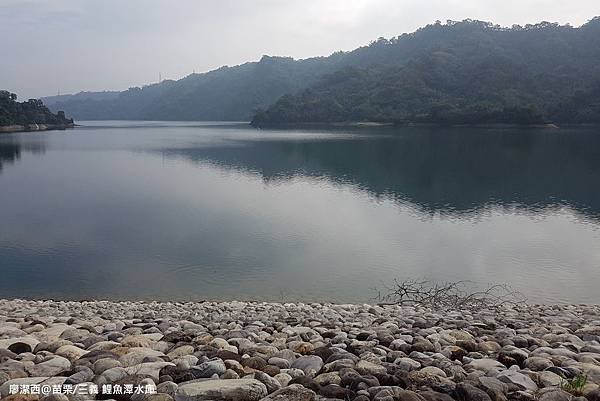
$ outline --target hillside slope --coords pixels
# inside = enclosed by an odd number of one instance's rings
[[[596,18],[579,28],[548,23],[507,28],[479,21],[436,23],[389,40],[381,38],[352,52],[338,52],[329,56],[297,60],[289,58],[264,56],[261,60],[232,67],[223,67],[207,73],[190,75],[178,81],[168,81],[120,92],[84,92],[77,95],[43,98],[51,110],[64,110],[77,119],[201,120],[253,120],[256,125],[304,122],[369,121],[514,122],[537,122],[548,121],[560,116],[561,121],[586,122],[596,118],[595,89],[600,76],[600,19]]]
[[[404,63],[372,65],[360,68],[347,68],[325,76],[315,84],[298,94],[285,96],[267,109],[256,114],[252,124],[259,126],[283,124],[358,121],[455,123],[459,124],[500,123],[531,124],[550,122],[571,123],[600,122],[600,108],[598,95],[600,88],[600,19],[596,18],[580,28],[545,23],[533,26],[504,29],[485,23],[473,21],[429,26],[408,37],[404,36],[390,41],[381,41],[379,47],[390,49],[403,46],[402,42],[424,42],[419,47],[427,50],[415,55]]]

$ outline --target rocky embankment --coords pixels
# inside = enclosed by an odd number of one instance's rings
[[[0,126],[0,133],[23,132],[37,131],[60,130],[64,130],[68,128],[75,128],[75,123],[57,124],[40,124],[32,123],[34,124],[20,125],[14,125]]]
[[[600,400],[600,306],[524,306],[512,308],[492,308],[475,312],[463,311],[445,312],[412,307],[356,305],[250,303],[196,303],[72,302],[0,300],[0,397],[4,400],[83,400],[96,399],[169,401],[220,400],[232,401],[273,400],[435,401],[500,401],[511,400],[534,401]]]

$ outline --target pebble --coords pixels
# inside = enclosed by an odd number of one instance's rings
[[[267,396],[267,389],[264,384],[257,380],[253,379],[232,379],[228,380],[211,380],[199,382],[183,383],[178,387],[175,397],[175,401],[216,401],[220,400],[241,401],[258,401]]]
[[[13,385],[137,384],[156,385],[157,394],[113,395],[114,401],[229,401],[322,401],[343,399],[353,401],[600,401],[600,305],[519,305],[478,310],[438,311],[420,307],[324,304],[241,302],[164,303],[88,301],[80,302],[18,300],[0,300],[0,398],[11,400],[74,401],[94,399],[90,396],[53,394],[46,396],[8,395]],[[585,386],[575,395],[560,389],[562,384],[581,375],[588,377]],[[107,394],[97,399],[110,399]]]

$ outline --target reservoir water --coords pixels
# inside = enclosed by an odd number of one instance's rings
[[[435,128],[360,128],[273,130],[256,130],[242,123],[104,122],[83,122],[75,130],[0,135],[0,297],[75,299],[248,300],[370,302],[395,279],[422,278],[443,281],[469,280],[480,285],[505,282],[535,302],[600,302],[600,128],[527,129]]]

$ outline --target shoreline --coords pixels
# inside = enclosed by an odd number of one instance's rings
[[[5,133],[28,132],[34,132],[56,130],[64,130],[73,128],[77,125],[73,123],[67,124],[37,124],[33,123],[35,124],[19,125],[0,126],[0,133]]]
[[[485,128],[508,129],[516,128],[533,129],[559,129],[565,127],[579,127],[596,126],[588,124],[574,124],[558,125],[554,123],[521,124],[517,123],[447,123],[425,122],[388,122],[366,121],[350,121],[346,122],[315,122],[293,123],[278,123],[256,124],[250,123],[250,126],[257,129],[275,129],[298,128],[366,128],[389,127],[399,128],[406,127],[421,127],[458,128],[462,127],[467,128]]]
[[[598,401],[600,392],[600,305],[526,305],[491,307],[478,310],[444,311],[426,308],[392,305],[304,303],[238,302],[52,301],[14,299],[0,301],[0,398],[7,400],[75,401],[93,399],[164,401],[233,400],[243,401],[324,400],[344,399],[360,401],[508,401]],[[62,390],[75,386],[98,390],[99,394],[31,394],[30,390],[53,385]],[[153,388],[157,394],[105,394],[109,384],[114,388]],[[587,381],[579,388],[566,388],[565,383],[585,376]]]

